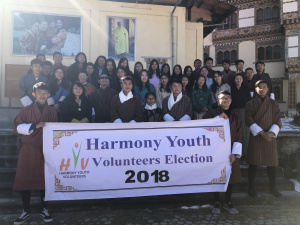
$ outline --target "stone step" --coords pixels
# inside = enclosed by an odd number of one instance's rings
[[[265,166],[257,166],[256,175],[256,177],[265,177],[269,176],[267,174],[267,167]],[[248,169],[249,165],[240,165],[242,177],[248,177]],[[283,177],[284,175],[283,169],[280,167],[275,167],[276,169],[276,177]]]
[[[17,167],[18,155],[0,155],[0,168],[15,168]]]
[[[13,168],[2,168],[4,167],[0,168],[0,176],[1,184],[3,185],[0,185],[0,191],[2,186],[3,189],[4,188],[5,188],[4,184],[6,183],[4,182],[13,182],[15,177],[16,172],[16,168],[15,167]],[[8,188],[10,187],[12,186],[8,186]]]

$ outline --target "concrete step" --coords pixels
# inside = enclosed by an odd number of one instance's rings
[[[15,178],[16,170],[16,168],[0,168],[0,177],[1,183],[6,182],[13,182]],[[1,189],[1,185],[0,187]],[[3,187],[4,189],[4,186]]]
[[[265,177],[269,176],[267,174],[267,166],[257,166],[256,175],[256,177]],[[248,169],[249,165],[240,165],[242,176],[243,177],[248,177]],[[284,172],[282,168],[280,167],[275,167],[276,169],[276,177],[282,177],[284,176]]]
[[[0,155],[0,168],[15,168],[17,167],[18,155]]]

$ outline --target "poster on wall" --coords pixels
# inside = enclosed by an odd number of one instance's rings
[[[69,16],[52,14],[48,14],[25,12],[20,12],[14,11],[13,14],[12,46],[12,54],[19,55],[35,55],[39,53],[43,53],[47,55],[52,55],[56,51],[62,52],[63,56],[70,57],[75,56],[82,48],[82,22],[80,16]]]
[[[136,20],[135,18],[113,17],[108,17],[107,22],[107,32],[108,36],[107,49],[107,56],[108,58],[119,59],[123,57],[125,57],[129,60],[135,60],[135,53],[136,27],[135,29]]]

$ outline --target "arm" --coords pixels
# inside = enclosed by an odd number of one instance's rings
[[[113,96],[113,97],[111,101],[111,122],[115,122],[113,123],[117,122],[122,123],[122,121],[119,116],[117,112],[117,101],[118,95],[117,95]]]
[[[28,95],[28,90],[27,90],[25,82],[26,82],[25,76],[27,75],[24,75],[20,78],[19,82],[20,96],[20,100],[22,103],[24,107],[29,105],[33,102],[32,101]]]
[[[193,90],[191,98],[192,104],[194,110],[199,113],[202,112],[203,106],[200,102],[197,101],[197,95],[195,90]]]
[[[135,112],[136,112],[133,120],[136,122],[143,122],[143,111],[142,104],[140,99],[136,99],[136,107]]]
[[[250,130],[254,137],[255,136],[259,134],[263,134],[263,129],[256,124],[254,120],[254,116],[255,116],[253,113],[253,105],[251,101],[247,103],[245,107],[245,120],[246,124],[250,129]]]

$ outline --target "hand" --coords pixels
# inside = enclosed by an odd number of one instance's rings
[[[236,156],[233,154],[231,154],[230,157],[230,166],[232,166],[232,165],[235,161],[236,160]]]
[[[202,110],[202,112],[208,112],[208,110],[205,106]]]
[[[43,128],[45,126],[45,122],[41,122],[36,125],[36,129],[41,128]]]
[[[52,107],[58,112],[60,109],[60,108],[59,104],[56,104]]]
[[[219,115],[219,119],[220,118],[228,119],[228,116],[224,113],[223,113]]]
[[[270,142],[274,136],[275,134],[272,132],[267,132],[264,134],[264,138],[268,141]]]

